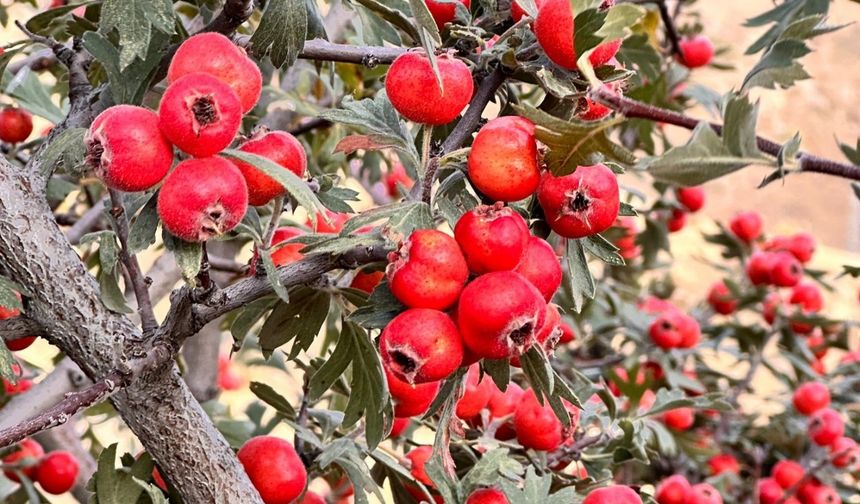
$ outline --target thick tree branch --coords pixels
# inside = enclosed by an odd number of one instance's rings
[[[604,86],[593,90],[589,93],[591,98],[630,118],[637,118],[666,123],[692,130],[703,121],[691,117],[684,114],[627,98],[620,95]],[[796,159],[801,172],[807,172],[820,173],[860,181],[860,166],[834,161],[803,152],[799,152]],[[762,151],[773,156],[777,156],[782,146],[776,142],[762,137],[756,137],[758,148]],[[707,123],[718,133],[722,133],[722,126],[715,123]]]
[[[225,0],[224,6],[216,17],[200,31],[207,32],[217,32],[228,36],[235,32],[244,22],[248,20],[253,13],[254,9],[254,2],[251,0]]]

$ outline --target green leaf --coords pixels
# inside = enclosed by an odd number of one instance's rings
[[[581,57],[588,51],[594,48],[604,40],[604,39],[596,33],[601,29],[607,17],[607,12],[592,8],[582,11],[577,11],[574,21],[574,46],[577,55]]]
[[[119,66],[120,71],[126,68],[137,58],[146,60],[153,29],[169,35],[173,33],[174,25],[173,6],[171,0],[104,0],[101,7],[100,32],[106,36],[115,28],[119,36],[119,45],[120,49]]]
[[[616,58],[627,68],[637,68],[640,77],[649,81],[654,81],[658,79],[661,74],[662,57],[650,42],[649,38],[647,34],[638,34],[627,38],[623,43]]]
[[[585,255],[585,247],[581,239],[572,239],[567,241],[566,263],[568,272],[569,282],[566,288],[570,290],[574,304],[573,308],[577,313],[581,312],[586,299],[593,299],[596,292],[596,287],[594,279],[589,269],[587,259]]]
[[[37,74],[26,67],[13,77],[7,70],[3,75],[2,86],[6,95],[15,99],[22,108],[35,115],[42,117],[55,124],[60,123],[66,115],[66,111],[56,106],[51,98],[51,94],[47,86],[40,81]]]
[[[352,312],[348,318],[349,321],[356,323],[367,329],[380,329],[385,327],[396,315],[405,310],[405,306],[391,293],[387,282],[382,282],[373,290],[365,305]]]
[[[625,262],[618,252],[619,249],[599,234],[584,237],[583,245],[588,252],[602,260],[602,261],[615,266],[624,266]]]
[[[101,299],[105,306],[110,310],[119,313],[132,313],[133,311],[128,305],[124,294],[119,285],[119,271],[108,272],[103,269],[97,274],[97,279],[99,283]]]
[[[333,352],[313,375],[309,382],[308,397],[311,402],[316,402],[322,397],[324,393],[330,389],[346,370],[351,362],[354,354],[354,338],[343,337],[339,337],[337,343]]]
[[[163,58],[165,50],[170,41],[170,37],[166,33],[156,32],[152,33],[149,44],[146,48],[146,53],[140,58],[135,58],[128,66],[122,66],[120,60],[121,56],[120,50],[109,41],[106,36],[94,31],[88,31],[82,36],[84,46],[103,66],[110,83],[109,89],[111,97],[116,104],[131,104],[138,105],[142,103],[144,95],[149,89],[151,81],[155,76]]]
[[[195,279],[199,272],[202,260],[202,246],[198,243],[189,243],[175,237],[165,230],[163,230],[162,236],[166,248],[173,253],[176,263],[180,270],[185,281],[191,283]]]
[[[151,486],[157,494],[162,492],[147,482],[151,475],[153,467],[152,459],[147,456],[143,456],[130,467],[124,466],[115,468],[116,460],[117,444],[115,443],[102,450],[99,456],[97,470],[89,481],[87,488],[93,493],[88,501],[92,504],[103,504],[132,503],[137,502],[145,491],[150,495],[156,495],[149,490]]]
[[[268,311],[272,309],[276,301],[272,296],[267,296],[246,305],[241,310],[231,324],[230,331],[234,341],[234,349],[239,349],[252,328]]]
[[[63,131],[50,142],[40,155],[42,173],[48,174],[54,172],[56,163],[61,163],[67,172],[71,172],[83,163],[86,153],[86,147],[84,143],[84,136],[87,130],[83,128],[70,128]]]
[[[442,44],[441,36],[435,20],[424,0],[408,0],[415,20],[420,41],[423,48],[430,61],[439,88],[444,92],[443,84],[435,56],[436,49]]]
[[[19,295],[21,292],[21,288],[16,283],[9,280],[4,277],[0,276],[0,307],[7,309],[12,309],[23,310],[23,305]]]
[[[480,459],[469,471],[462,479],[462,486],[465,494],[469,495],[476,489],[494,484],[502,477],[512,477],[521,475],[524,471],[523,467],[515,458],[510,456],[508,448],[496,448],[485,453]]]
[[[286,418],[291,420],[296,418],[296,411],[284,397],[276,392],[271,386],[263,383],[252,381],[250,384],[250,391],[265,403],[273,407],[278,413]]]
[[[268,0],[259,25],[250,40],[253,53],[259,56],[269,55],[275,66],[282,69],[289,67],[295,62],[304,46],[308,25],[308,14],[305,0]]]
[[[345,411],[344,426],[348,427],[355,424],[361,417],[365,417],[366,430],[365,434],[368,445],[371,449],[375,448],[384,437],[385,423],[383,417],[384,412],[391,412],[391,404],[387,384],[378,353],[371,339],[363,329],[354,323],[344,321],[344,327],[340,337],[352,338],[355,351],[351,368],[352,377],[350,383],[351,391]]]
[[[309,338],[311,341],[318,335],[323,322],[328,314],[330,298],[328,293],[305,287],[301,287],[291,291],[290,302],[279,302],[263,325],[259,335],[260,346],[266,358],[276,349],[297,337],[301,340]],[[290,355],[295,354],[299,348],[294,348]]]
[[[797,60],[811,52],[804,42],[793,39],[779,41],[775,44],[764,54],[762,58],[750,71],[745,78],[741,88],[742,91],[748,91],[756,86],[770,89],[774,89],[778,86],[782,88],[787,88],[793,85],[796,81],[808,79],[810,77]]]
[[[12,353],[4,343],[0,347],[0,375],[5,380],[12,383],[16,383],[18,381],[18,377],[12,366],[15,361],[15,359]]]
[[[129,254],[136,254],[145,250],[156,242],[156,232],[159,221],[157,210],[157,204],[158,192],[154,192],[141,210],[132,220],[130,226],[128,240]]]
[[[287,289],[283,284],[277,267],[274,263],[272,257],[272,250],[267,248],[259,248],[259,254],[267,279],[280,299],[286,303],[290,303],[289,293]]]
[[[324,470],[332,464],[338,465],[346,474],[353,486],[355,491],[354,499],[356,504],[368,504],[367,492],[370,488],[380,503],[385,501],[378,486],[373,479],[365,461],[364,453],[351,438],[342,438],[334,441],[325,448],[316,460],[320,468]]]

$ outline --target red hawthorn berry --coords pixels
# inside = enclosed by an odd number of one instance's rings
[[[456,404],[455,414],[460,418],[466,420],[470,419],[479,415],[481,411],[487,406],[489,401],[492,396],[495,385],[492,380],[488,375],[481,376],[480,368],[478,364],[474,364],[469,367],[467,375],[466,382],[463,394]]]
[[[463,354],[462,340],[455,324],[447,314],[437,310],[416,308],[404,311],[391,320],[382,332],[379,343],[383,364],[398,378],[411,384],[432,382],[447,378],[461,365]]]
[[[151,477],[152,477],[152,482],[159,488],[164,492],[168,492],[168,487],[166,483],[161,475],[157,466],[154,466]]]
[[[271,252],[272,262],[277,266],[283,266],[300,260],[305,256],[300,251],[307,245],[300,243],[291,243],[279,245],[298,236],[306,235],[304,231],[296,227],[286,226],[276,229],[272,237]]]
[[[411,423],[411,419],[407,417],[405,418],[394,418],[394,419],[391,431],[389,434],[388,438],[391,439],[397,438],[403,435],[403,433],[407,430]]]
[[[711,62],[715,52],[713,44],[708,37],[701,35],[697,35],[692,37],[682,39],[679,43],[681,55],[678,59],[680,63],[690,69],[697,68],[707,65]]]
[[[763,301],[762,315],[766,322],[772,325],[776,318],[777,313],[781,311],[783,304],[783,300],[778,292],[772,292],[767,295]]]
[[[820,328],[815,328],[807,339],[807,345],[810,350],[817,359],[823,359],[826,355],[828,351],[828,342]]]
[[[247,441],[238,452],[237,456],[254,486],[260,494],[265,504],[290,504],[302,494],[307,484],[307,472],[301,459],[290,442],[273,436],[258,436]]]
[[[800,312],[804,314],[810,314],[819,312],[823,307],[823,298],[820,290],[817,285],[811,282],[802,281],[793,287],[791,294],[789,298],[789,303],[798,307]],[[798,321],[791,321],[791,327],[794,332],[801,334],[807,334],[813,331],[814,327],[812,325]]]
[[[243,218],[247,209],[247,190],[245,180],[234,164],[220,157],[189,159],[182,162],[166,177],[158,196],[158,213],[166,230],[180,239],[190,242],[205,242],[211,238],[220,236],[236,227]]]
[[[300,177],[304,177],[307,166],[306,154],[302,145],[295,137],[285,131],[268,131],[264,129],[257,132],[247,141],[240,146],[239,150],[264,157]],[[277,181],[251,165],[237,160],[233,160],[246,180],[248,191],[249,206],[263,206],[275,198],[286,194],[286,189]]]
[[[401,196],[401,187],[404,192],[408,192],[414,185],[414,181],[410,178],[402,164],[396,163],[390,171],[382,178],[390,197],[397,198]]]
[[[801,498],[801,502],[805,504],[841,504],[842,500],[836,490],[831,487],[823,485],[810,487]]]
[[[242,108],[236,93],[226,84],[217,78],[205,73],[192,73],[179,78],[168,86],[159,105],[159,127],[166,138],[184,152],[199,158],[212,156],[223,150],[232,142],[239,130],[242,118]]]
[[[751,243],[760,237],[763,229],[763,222],[761,216],[755,211],[737,213],[731,220],[729,225],[732,232],[735,236],[746,243]]]
[[[386,271],[390,289],[394,296],[408,307],[417,308],[445,309],[456,303],[469,275],[468,266],[455,239],[446,234],[436,230],[416,230],[400,244],[397,251],[389,254],[389,262]]]
[[[55,451],[46,455],[42,460],[37,467],[35,478],[45,492],[55,495],[59,495],[68,492],[74,485],[79,472],[79,463],[71,453],[64,451]]]
[[[569,324],[562,322],[560,326],[562,332],[558,344],[561,345],[569,343],[576,339],[576,334],[573,328]]]
[[[491,419],[497,420],[507,417],[511,418],[496,430],[496,439],[503,440],[510,440],[516,438],[516,433],[513,420],[513,415],[521,401],[524,391],[520,386],[511,381],[504,392],[493,386],[493,392],[487,406]]]
[[[798,463],[794,461],[785,459],[780,461],[775,464],[771,471],[771,475],[774,481],[783,489],[787,489],[791,488],[801,480],[802,480],[805,474],[804,468]]]
[[[794,255],[801,263],[808,263],[812,258],[816,248],[816,241],[814,237],[808,233],[798,233],[789,237],[788,247],[788,251]]]
[[[510,504],[505,494],[500,490],[493,488],[483,488],[474,491],[470,494],[465,503],[466,504]]]
[[[844,435],[844,423],[842,418],[838,412],[831,408],[825,408],[817,411],[809,417],[809,433],[811,438],[814,443],[820,446],[828,446]]]
[[[565,403],[571,418],[571,427],[567,429],[557,417],[546,399],[542,407],[533,390],[529,389],[525,391],[517,408],[514,415],[514,423],[518,442],[524,447],[540,451],[553,451],[559,448],[575,429],[580,415],[579,410]]]
[[[345,224],[351,217],[351,215],[347,213],[339,213],[329,210],[325,210],[325,219],[321,214],[317,214],[316,228],[309,217],[306,222],[306,226],[316,230],[316,232],[322,234],[337,234],[341,232]],[[365,232],[365,227],[357,231],[357,233],[361,234]]]
[[[694,485],[691,489],[690,500],[687,501],[687,504],[723,504],[723,500],[721,494],[711,485],[707,483],[701,483]]]
[[[492,271],[512,270],[519,264],[530,238],[528,226],[525,220],[513,209],[500,202],[493,205],[481,205],[463,214],[454,226],[454,236],[464,256],[470,271],[478,275]]]
[[[327,504],[326,500],[318,494],[312,491],[308,490],[305,494],[299,504]]]
[[[689,482],[684,476],[676,474],[665,479],[656,487],[656,491],[654,497],[658,504],[686,504],[691,497],[692,488]]]
[[[694,348],[700,342],[701,334],[700,326],[697,320],[689,315],[683,314],[677,322],[681,337],[681,341],[679,344],[679,348],[687,349]]]
[[[738,305],[738,301],[732,297],[731,291],[729,290],[724,281],[721,280],[713,284],[709,292],[707,300],[714,311],[723,315],[728,315],[734,313]]]
[[[572,174],[555,178],[549,171],[542,176],[537,195],[539,202],[545,213],[547,224],[558,234],[567,238],[580,238],[605,231],[616,221],[620,208],[618,183],[615,174],[603,164],[588,166],[579,166]]]
[[[759,285],[772,284],[772,273],[774,269],[774,264],[776,257],[774,254],[767,252],[755,252],[750,257],[747,263],[746,269],[747,275],[753,285]]]
[[[172,145],[159,129],[159,118],[155,112],[141,107],[126,105],[117,105],[107,109],[94,120],[86,134],[84,140],[86,147],[86,163],[107,186],[113,189],[129,192],[145,191],[162,181],[172,166],[174,157]]]
[[[697,212],[703,208],[705,204],[705,194],[704,189],[700,186],[696,186],[694,187],[682,187],[676,188],[676,198],[680,204],[684,207],[691,213]]]
[[[434,382],[412,385],[405,381],[398,379],[390,370],[385,369],[389,392],[391,395],[394,407],[394,413],[396,418],[403,418],[423,415],[429,408],[437,394],[440,386],[440,382]]]
[[[837,439],[829,448],[831,455],[831,461],[834,467],[851,471],[855,468],[860,460],[860,448],[855,440],[844,436]]]
[[[518,201],[533,195],[540,181],[539,159],[534,124],[527,119],[516,116],[503,116],[491,120],[479,130],[472,145],[468,159],[468,176],[476,189],[493,200],[507,202]]]
[[[22,142],[28,138],[33,131],[32,115],[24,109],[9,107],[5,107],[0,110],[0,140],[13,144]]]
[[[610,108],[600,103],[594,101],[587,97],[582,98],[580,107],[581,111],[577,113],[579,118],[584,121],[594,121],[602,119],[609,115],[613,111]]]
[[[227,37],[219,33],[207,32],[191,36],[180,45],[172,59],[168,71],[168,83],[172,83],[185,76],[194,73],[203,73],[208,74],[227,84],[236,94],[240,102],[242,112],[247,113],[256,105],[260,97],[262,88],[262,78],[260,69],[247,55],[244,49],[237,46]]]
[[[613,485],[600,488],[590,491],[581,504],[643,504],[640,496],[632,489],[626,486],[618,485]]]
[[[778,287],[791,287],[797,284],[801,279],[803,275],[803,269],[800,262],[792,255],[786,252],[776,252],[772,260],[770,276],[773,284]]]
[[[827,386],[819,382],[808,382],[799,386],[794,392],[792,401],[796,410],[803,415],[808,416],[830,405],[831,396]]]
[[[369,294],[372,292],[385,276],[384,271],[368,271],[360,270],[356,272],[350,285],[351,288],[357,289],[365,292]]]
[[[666,412],[662,415],[662,419],[666,426],[675,431],[685,431],[691,428],[695,421],[695,411],[691,408],[685,407],[681,407]]]
[[[398,56],[390,67],[385,79],[385,88],[389,99],[396,110],[407,119],[417,123],[431,125],[444,125],[454,120],[471,100],[474,88],[471,72],[464,62],[448,54],[437,56],[436,61],[443,88],[440,88],[428,57],[422,51],[411,51]]]
[[[574,14],[569,0],[545,0],[540,7],[533,26],[533,30],[539,43],[550,60],[561,67],[570,70],[576,70],[578,56],[574,44]],[[589,57],[589,61],[594,68],[605,64],[614,57],[621,45],[621,39],[606,42],[595,48]]]
[[[521,260],[514,270],[535,286],[547,302],[551,300],[561,284],[563,275],[559,259],[551,245],[539,237],[531,236],[528,240]]]
[[[417,481],[423,484],[429,489],[434,488],[434,484],[426,472],[425,467],[427,462],[432,456],[433,446],[417,446],[404,456],[409,462],[409,468],[412,475]]]
[[[850,351],[843,355],[843,356],[840,360],[840,364],[844,365],[848,364],[852,364],[860,361],[860,351]]]
[[[667,225],[668,231],[673,233],[680,231],[685,227],[687,220],[687,214],[684,210],[678,209],[674,209],[668,217],[667,221]]]
[[[758,480],[756,487],[756,493],[758,497],[758,504],[775,504],[782,499],[784,492],[783,488],[772,478],[765,478]]]
[[[6,339],[5,343],[7,347],[10,351],[20,351],[25,349],[32,345],[32,343],[36,340],[37,336],[28,336],[30,337],[25,337],[7,340]]]
[[[513,0],[511,6],[511,10],[512,18],[515,23],[521,20],[527,13],[521,5],[518,0]],[[544,0],[535,0],[535,5],[539,10],[544,2]]]
[[[712,475],[718,475],[724,473],[740,474],[740,465],[737,459],[732,454],[720,454],[712,457],[708,460],[708,465]]]
[[[444,2],[436,0],[424,0],[427,7],[435,21],[440,32],[442,31],[447,23],[454,21],[456,14],[456,6],[454,1],[448,2]],[[470,8],[471,0],[456,0],[468,9]]]
[[[620,217],[615,225],[624,231],[624,234],[614,242],[615,246],[619,248],[619,253],[624,259],[629,260],[639,256],[641,249],[636,243],[637,236],[640,231],[637,220],[633,217],[629,216]]]
[[[513,272],[492,272],[479,277],[466,286],[461,295],[458,307],[458,323],[465,345],[475,354],[482,358],[498,359],[507,358],[523,353],[534,341],[536,334],[543,325],[546,312],[546,303],[540,292],[520,274]]]
[[[20,465],[21,472],[30,480],[34,480],[39,463],[44,455],[44,451],[41,445],[33,439],[25,438],[18,443],[18,449],[2,458],[3,465]],[[4,472],[5,477],[13,482],[20,483],[20,480],[16,474],[9,469]]]
[[[667,311],[677,311],[677,309],[670,301],[650,295],[640,301],[637,306],[640,311],[649,314],[661,314]]]
[[[535,337],[535,344],[539,346],[547,355],[551,355],[553,351],[558,344],[562,335],[561,324],[561,315],[557,305],[550,303],[546,303],[546,310],[545,319],[541,328]]]
[[[657,319],[655,319],[652,323],[649,329],[649,334],[653,342],[659,347],[665,350],[673,348],[692,348],[698,343],[701,334],[699,324],[694,318],[675,309],[664,311]]]
[[[243,382],[241,378],[233,369],[229,356],[220,354],[218,364],[218,373],[217,378],[218,388],[221,390],[232,391],[240,389]]]

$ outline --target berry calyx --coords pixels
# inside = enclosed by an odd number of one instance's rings
[[[613,485],[596,489],[591,491],[582,502],[582,504],[643,504],[640,496],[632,489],[626,486],[618,485]]]
[[[32,115],[24,109],[9,107],[4,107],[0,112],[0,140],[13,144],[25,141],[29,137],[33,130]]]
[[[424,414],[429,408],[437,394],[440,386],[440,382],[433,382],[413,385],[396,377],[391,371],[386,368],[385,370],[388,387],[394,407],[394,413],[395,417],[400,418],[412,417]]]
[[[456,4],[453,2],[442,2],[435,0],[424,0],[431,14],[435,21],[440,32],[443,30],[446,24],[453,21],[456,16]],[[471,0],[456,0],[468,9],[470,6]]]
[[[289,504],[301,495],[307,484],[307,472],[303,463],[290,442],[273,436],[258,436],[247,441],[238,452],[237,456],[254,486],[260,494],[265,504]]]
[[[247,142],[240,146],[239,150],[264,157],[300,177],[304,177],[307,166],[306,154],[302,145],[293,135],[283,131],[263,131],[256,132]],[[237,160],[233,160],[246,180],[248,191],[248,201],[251,206],[261,206],[266,204],[276,197],[286,195],[286,190],[283,185],[250,164]]]
[[[688,68],[692,69],[701,67],[709,64],[713,58],[715,52],[713,44],[707,36],[701,35],[697,35],[692,37],[682,39],[679,43],[681,53],[678,58],[679,62]]]
[[[41,486],[43,490],[51,494],[58,495],[68,492],[74,485],[79,472],[79,465],[77,460],[71,453],[64,451],[54,451],[45,456],[37,467],[35,479]]]
[[[456,241],[448,235],[436,230],[416,230],[400,244],[397,251],[389,254],[389,263],[386,273],[391,291],[397,299],[407,306],[414,308],[446,309],[457,301],[469,274],[468,266]]]
[[[505,494],[500,490],[493,488],[485,488],[479,489],[471,493],[467,499],[465,504],[508,504],[509,502]]]
[[[799,386],[795,391],[793,395],[792,402],[796,410],[803,415],[808,416],[830,405],[831,397],[830,393],[826,385],[818,382],[808,382]]]
[[[567,238],[580,238],[602,232],[611,227],[616,220],[620,209],[618,181],[611,169],[602,164],[588,166],[579,166],[572,174],[555,178],[549,171],[542,176],[537,196],[546,217],[547,224],[558,234]]]
[[[530,237],[528,227],[525,221],[515,210],[500,203],[493,205],[482,205],[464,214],[455,225],[454,236],[471,271],[476,274],[514,269],[519,264]]]
[[[385,88],[389,99],[396,110],[407,119],[417,123],[431,125],[442,125],[453,121],[470,101],[474,90],[474,86],[470,70],[462,61],[447,54],[437,56],[436,61],[442,84],[440,88],[429,59],[424,52],[412,51],[398,56],[389,68],[385,81]]]
[[[810,437],[814,443],[820,446],[829,446],[844,435],[845,428],[843,419],[838,412],[830,408],[825,408],[815,412],[810,416],[808,425]]]
[[[287,226],[276,229],[273,234],[271,248],[271,257],[275,266],[283,266],[300,260],[304,258],[304,254],[300,252],[306,245],[302,243],[291,243],[281,244],[296,237],[305,235],[305,231],[296,227]]]
[[[705,204],[705,193],[703,188],[699,186],[693,187],[680,187],[676,189],[676,197],[679,203],[691,213],[695,213],[703,208]]]
[[[86,148],[86,163],[109,188],[129,192],[145,191],[159,183],[167,174],[173,163],[173,147],[159,129],[159,118],[155,112],[141,107],[126,105],[119,105],[108,108],[95,119],[84,137]]]
[[[712,285],[707,298],[708,302],[715,312],[724,315],[728,315],[732,313],[737,309],[738,301],[734,299],[729,289],[726,285],[724,281],[718,281]]]
[[[548,303],[561,285],[563,275],[559,259],[552,247],[549,243],[539,237],[531,236],[528,240],[521,260],[514,270],[535,286]]]
[[[247,209],[247,190],[245,180],[234,164],[222,158],[214,158],[189,159],[178,164],[165,180],[159,193],[157,210],[164,226],[171,234],[185,241],[192,242],[203,242],[232,230],[243,218]]]
[[[447,378],[460,366],[463,356],[462,342],[456,326],[448,315],[440,311],[429,309],[409,309],[396,316],[385,328],[381,334],[379,343],[383,364],[398,378],[411,384],[432,382]]]
[[[761,216],[756,212],[751,211],[747,212],[741,212],[735,215],[731,220],[729,224],[730,229],[735,236],[746,243],[751,243],[760,237],[763,229],[763,222]]]
[[[530,196],[535,192],[540,181],[539,159],[534,124],[527,119],[515,116],[503,116],[491,120],[479,130],[472,145],[468,160],[468,176],[475,188],[492,200],[507,202],[518,201]]]
[[[529,389],[522,395],[520,403],[514,415],[514,423],[518,442],[524,447],[540,451],[553,451],[560,447],[576,427],[579,417],[579,411],[571,406],[567,406],[571,419],[571,426],[567,429],[556,416],[547,399],[542,406],[536,396],[534,390]]]
[[[232,142],[240,127],[242,118],[242,108],[236,93],[226,84],[212,75],[201,73],[191,73],[183,76],[169,85],[162,97],[159,107],[159,127],[166,138],[184,152],[199,158],[212,156],[223,150]]]
[[[191,36],[180,45],[172,59],[168,71],[168,82],[172,83],[189,74],[196,73],[206,73],[226,83],[236,94],[240,102],[242,112],[247,113],[254,107],[260,98],[262,87],[262,78],[260,69],[247,55],[245,51],[233,43],[228,37],[216,32],[206,32]]]
[[[691,494],[692,488],[689,482],[684,476],[675,474],[665,479],[657,486],[654,497],[658,504],[686,504]]]

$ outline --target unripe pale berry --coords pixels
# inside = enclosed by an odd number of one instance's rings
[[[547,302],[551,300],[561,284],[563,275],[559,259],[551,245],[541,238],[533,236],[528,241],[522,259],[514,270],[535,286]]]
[[[537,188],[540,181],[539,161],[534,124],[527,119],[515,116],[503,116],[490,121],[479,130],[472,145],[468,160],[468,175],[475,188],[492,200],[509,202],[521,200],[532,195]]]
[[[31,114],[25,110],[19,108],[9,107],[5,107],[0,112],[0,140],[11,144],[22,142],[28,138],[32,132],[33,126]]]
[[[212,156],[223,150],[232,142],[240,127],[242,118],[242,108],[236,93],[226,84],[217,78],[205,73],[192,73],[184,76],[169,85],[162,97],[159,107],[159,128],[167,139],[183,151],[195,157],[205,157]]]
[[[448,377],[459,367],[463,357],[463,350],[461,338],[456,326],[448,315],[438,310],[416,308],[407,310],[399,314],[386,326],[381,335],[379,343],[383,364],[398,378],[412,384],[437,381]]]
[[[751,243],[761,236],[763,225],[762,217],[756,212],[750,211],[748,212],[741,212],[735,215],[731,220],[729,225],[733,234],[746,243]]]
[[[481,375],[478,364],[474,364],[469,367],[462,397],[458,400],[455,410],[456,417],[466,420],[478,416],[482,410],[486,407],[493,394],[494,388],[494,384],[491,378],[487,375]]]
[[[573,11],[569,0],[545,0],[540,7],[533,26],[533,30],[539,43],[550,60],[561,67],[570,70],[575,70],[578,57],[574,44],[574,19],[575,15]],[[591,65],[597,67],[605,64],[614,57],[621,45],[621,40],[612,40],[604,43],[594,49],[589,58]],[[610,6],[615,2],[604,2],[605,6]]]
[[[524,447],[542,451],[553,451],[560,447],[576,427],[579,417],[579,410],[565,404],[571,417],[571,427],[566,428],[556,416],[546,398],[543,405],[540,404],[533,390],[529,389],[523,395],[514,416],[514,423],[518,442]]]
[[[830,405],[831,397],[830,393],[826,385],[818,382],[808,382],[799,386],[794,392],[792,402],[796,410],[803,415],[808,416]]]
[[[430,12],[436,23],[439,30],[442,31],[447,23],[452,22],[456,16],[456,5],[452,2],[440,2],[436,0],[424,0]],[[471,0],[456,0],[468,9],[470,6]]]
[[[69,491],[74,485],[78,475],[79,469],[79,463],[71,453],[64,451],[55,451],[46,455],[42,460],[37,468],[35,478],[41,486],[43,490],[50,494],[59,495]]]
[[[477,278],[463,290],[458,307],[458,323],[465,345],[475,354],[483,358],[500,359],[522,354],[534,341],[536,334],[543,325],[546,311],[546,303],[540,292],[520,274],[513,272],[492,272]]]
[[[186,75],[194,73],[206,73],[222,81],[233,89],[240,101],[242,112],[248,112],[255,106],[261,94],[262,86],[262,76],[259,68],[247,55],[244,50],[233,43],[228,37],[216,32],[206,32],[191,36],[180,45],[172,59],[168,71],[168,82],[171,83]]]
[[[276,229],[272,237],[271,252],[272,260],[275,266],[283,266],[300,260],[304,258],[304,254],[300,252],[306,245],[302,243],[289,243],[282,245],[279,244],[305,234],[303,230],[296,227],[286,226]]]
[[[239,147],[241,151],[261,156],[270,160],[300,177],[304,176],[307,166],[306,154],[302,145],[293,135],[283,131],[260,131]],[[251,165],[237,160],[233,160],[245,178],[248,188],[248,197],[250,206],[263,206],[273,199],[286,194],[286,189],[277,181]]]
[[[803,276],[803,269],[799,261],[792,255],[786,252],[776,252],[772,261],[770,276],[773,284],[778,287],[791,287],[797,284]]]
[[[656,487],[656,491],[654,497],[658,504],[686,504],[691,494],[692,488],[689,482],[684,476],[676,474],[665,479]]]
[[[474,90],[474,86],[470,70],[462,61],[447,54],[437,56],[436,61],[443,88],[440,88],[429,59],[422,51],[412,51],[400,55],[391,65],[385,78],[385,88],[389,99],[396,110],[408,120],[418,123],[430,125],[442,125],[453,121],[470,101]]]
[[[708,460],[708,465],[712,475],[718,475],[724,473],[740,474],[740,465],[737,459],[732,454],[720,454],[712,457]]]
[[[145,191],[159,183],[167,174],[173,163],[173,147],[160,130],[158,115],[153,111],[140,107],[128,105],[117,105],[107,109],[95,119],[86,134],[84,140],[87,149],[86,163],[108,187],[122,191],[131,192]]]
[[[796,484],[803,479],[805,472],[804,468],[798,463],[794,461],[785,459],[776,463],[772,469],[771,474],[773,479],[781,488],[786,489],[792,488]]]
[[[618,217],[620,207],[618,182],[614,173],[606,165],[598,164],[590,166],[580,166],[572,173],[566,176],[556,177],[548,172],[543,175],[538,190],[538,199],[546,217],[547,224],[558,234],[567,238],[580,238],[602,232],[611,227]]]
[[[682,57],[678,58],[680,63],[689,68],[696,68],[704,66],[710,63],[713,58],[715,50],[713,44],[708,37],[701,35],[682,39],[679,43]]]
[[[721,494],[711,485],[707,483],[698,483],[700,484],[693,485],[691,489],[690,499],[688,500],[687,504],[723,504],[723,500]]]
[[[473,491],[469,496],[465,504],[508,504],[509,502],[505,494],[500,490],[493,488],[484,488]]]
[[[183,240],[190,242],[203,242],[232,230],[243,218],[247,209],[247,190],[244,179],[234,164],[222,158],[214,158],[189,159],[178,164],[165,180],[158,197],[158,213],[165,228],[172,234]]]
[[[632,489],[626,486],[618,485],[613,485],[596,489],[591,491],[582,502],[582,504],[643,504],[640,496]]]
[[[736,310],[738,303],[737,299],[734,299],[729,289],[726,285],[724,281],[718,281],[712,285],[707,298],[708,302],[715,312],[724,315],[728,315],[732,313]]]
[[[416,230],[399,246],[397,251],[389,254],[389,264],[386,271],[391,291],[406,306],[417,308],[446,309],[456,302],[469,275],[468,266],[456,241],[448,235],[436,230]]]
[[[662,419],[666,426],[675,431],[685,431],[691,428],[695,421],[695,412],[692,408],[684,407],[668,410],[662,415]]]
[[[498,203],[492,206],[482,205],[465,213],[458,221],[454,229],[454,236],[463,253],[470,270],[474,273],[481,274],[492,271],[512,270],[519,264],[530,237],[528,227],[524,219],[513,209]]]
[[[700,186],[696,186],[694,187],[680,187],[676,189],[676,197],[679,203],[686,208],[689,212],[694,213],[702,209],[705,204],[705,194],[704,189]]]
[[[237,455],[253,485],[260,494],[265,504],[289,504],[299,497],[305,489],[307,482],[307,472],[300,458],[294,449],[293,444],[283,439],[272,436],[259,436],[250,439],[242,446]]]
[[[7,465],[20,464],[24,464],[28,466],[20,468],[22,473],[29,479],[34,480],[39,463],[44,455],[44,450],[38,442],[30,438],[26,438],[18,443],[17,450],[7,455],[2,458],[2,463]],[[18,476],[10,470],[5,470],[4,474],[6,478],[16,483],[20,482]]]
[[[393,402],[395,417],[402,418],[416,416],[424,414],[428,409],[438,392],[440,386],[440,382],[434,382],[412,385],[398,378],[389,370],[385,369],[388,386]]]
[[[824,408],[813,413],[809,419],[809,431],[810,437],[814,443],[820,446],[829,446],[838,439],[843,436],[845,428],[843,419],[838,412],[831,408]]]

